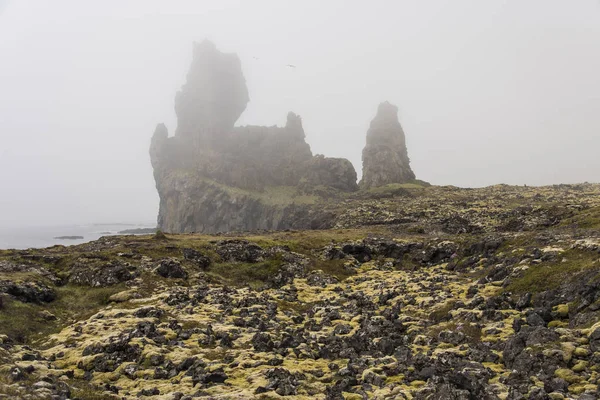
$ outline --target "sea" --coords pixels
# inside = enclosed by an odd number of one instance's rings
[[[96,240],[103,236],[116,235],[125,230],[156,227],[156,223],[114,223],[47,226],[15,227],[10,228],[6,227],[0,227],[0,249],[17,249],[40,248],[49,247],[55,245],[74,245]],[[84,237],[81,239],[58,239],[62,236],[79,236]]]

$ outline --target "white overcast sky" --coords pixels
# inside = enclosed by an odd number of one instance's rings
[[[1,225],[155,221],[158,203],[148,155],[149,140],[157,123],[165,121],[171,133],[175,131],[174,95],[184,81],[191,58],[192,42],[210,38],[222,51],[239,53],[252,100],[237,124],[283,124],[288,110],[301,115],[312,152],[350,159],[360,174],[360,157],[369,123],[381,101],[396,103],[407,138],[409,154],[417,177],[435,184],[474,187],[500,183],[536,185],[600,180],[600,0],[390,0],[206,1],[100,0],[0,0],[0,221]]]

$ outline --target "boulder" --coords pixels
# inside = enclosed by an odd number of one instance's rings
[[[172,259],[161,260],[155,271],[157,274],[165,278],[177,278],[186,279],[188,275],[181,265],[178,260]]]
[[[23,302],[34,303],[47,303],[56,299],[56,294],[54,290],[43,283],[35,282],[17,282],[2,280],[4,281],[0,281],[0,293],[5,293],[12,296],[18,300]]]
[[[329,158],[322,155],[315,155],[308,163],[307,170],[305,178],[306,182],[309,187],[320,186],[331,187],[342,191],[349,192],[358,190],[357,179],[357,174],[352,164],[347,159],[339,158]]]

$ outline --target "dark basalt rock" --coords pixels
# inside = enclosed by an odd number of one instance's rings
[[[589,337],[590,345],[591,350],[595,352],[600,351],[600,327],[598,328],[597,328],[591,333]]]
[[[43,283],[35,282],[22,282],[0,281],[0,293],[5,293],[14,297],[18,300],[23,302],[38,303],[47,303],[56,299],[56,294],[54,290]]]
[[[184,259],[194,262],[196,265],[202,269],[205,269],[209,267],[211,263],[211,260],[198,251],[190,248],[185,248],[181,251],[183,252]]]
[[[92,355],[99,355],[90,362],[85,364],[81,361],[77,367],[88,372],[111,372],[115,370],[124,362],[138,362],[140,358],[142,351],[141,347],[137,345],[130,345],[129,342],[130,337],[127,335],[122,335],[116,338],[112,338],[110,342],[106,344],[97,344],[86,347],[82,353],[83,356]]]
[[[186,279],[188,275],[181,265],[178,260],[172,259],[167,259],[161,261],[155,271],[157,274],[165,278],[177,278]]]
[[[299,373],[292,373],[283,368],[268,369],[265,374],[269,382],[264,391],[274,390],[279,396],[286,396],[295,395],[299,384],[299,380],[304,379],[304,375]]]
[[[252,263],[256,263],[264,260],[265,253],[261,247],[245,240],[239,240],[233,239],[219,242],[217,245],[217,252],[221,258],[225,261]]]
[[[105,287],[114,285],[134,279],[138,274],[137,268],[128,263],[121,263],[115,262],[103,263],[101,259],[97,261],[82,261],[76,262],[68,279],[69,283],[97,287]]]

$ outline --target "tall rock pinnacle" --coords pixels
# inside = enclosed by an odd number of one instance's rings
[[[363,177],[360,183],[361,188],[366,189],[394,183],[406,183],[415,179],[415,174],[411,169],[403,130],[398,120],[398,108],[387,101],[379,105],[377,114],[371,122],[367,135],[367,142],[362,154],[363,168]]]
[[[210,138],[231,130],[237,120],[246,108],[249,98],[246,82],[242,72],[240,60],[236,54],[228,54],[220,52],[212,42],[205,40],[200,43],[194,43],[192,64],[188,73],[186,83],[176,95],[175,106],[178,122],[176,136],[187,139],[199,140],[204,143],[206,137]]]

